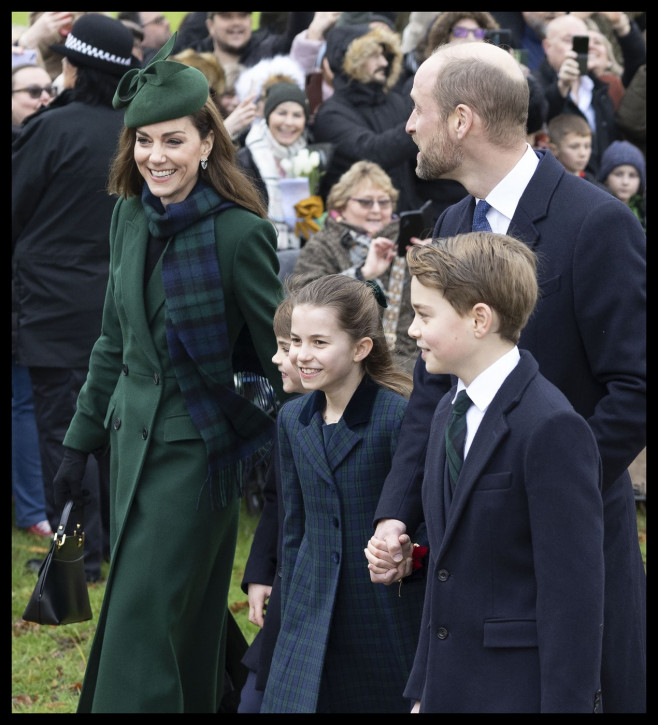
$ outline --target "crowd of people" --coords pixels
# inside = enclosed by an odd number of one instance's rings
[[[541,712],[646,712],[646,575],[639,548],[630,466],[646,446],[646,13],[449,12],[305,12],[261,13],[257,29],[250,12],[187,12],[175,33],[163,12],[36,12],[12,34],[12,489],[16,526],[38,537],[52,536],[65,501],[72,498],[85,526],[85,570],[89,583],[99,580],[103,560],[109,562],[106,590],[80,696],[78,712]],[[263,508],[242,583],[257,637],[236,651],[228,595],[242,494],[250,475],[267,460]],[[227,663],[238,659],[244,675],[236,706],[227,704]],[[403,216],[422,209],[423,232],[402,241]],[[581,35],[590,44],[583,68],[573,42]],[[295,260],[284,274],[283,254]],[[247,396],[244,378],[259,392]]]

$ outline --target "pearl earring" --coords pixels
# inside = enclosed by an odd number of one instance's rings
[[[206,170],[208,165],[208,161],[207,158],[202,158],[201,163],[201,168],[204,170]]]

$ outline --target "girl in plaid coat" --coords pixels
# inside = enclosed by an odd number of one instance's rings
[[[277,420],[284,508],[281,602],[281,625],[260,712],[304,713],[323,712],[410,712],[411,704],[402,694],[417,645],[425,586],[421,572],[406,579],[403,586],[373,586],[363,559],[363,544],[371,533],[373,516],[390,465],[411,386],[410,376],[394,367],[382,330],[380,304],[386,303],[379,287],[336,273],[319,278],[293,293],[290,359],[299,369],[303,386],[310,393],[283,405]]]

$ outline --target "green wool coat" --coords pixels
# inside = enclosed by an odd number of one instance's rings
[[[187,411],[168,352],[165,327],[165,296],[159,261],[145,290],[143,282],[148,230],[140,198],[118,201],[112,217],[110,236],[110,271],[100,336],[91,353],[88,378],[79,395],[76,412],[63,444],[86,452],[111,444],[111,566],[79,703],[78,712],[216,712],[224,687],[225,629],[228,593],[237,534],[239,498],[222,510],[211,511],[207,495],[199,497],[207,472],[206,446]],[[276,349],[271,319],[283,293],[277,275],[276,234],[270,222],[242,209],[232,208],[215,217],[216,245],[225,298],[227,326],[232,347],[246,324],[264,371],[281,399],[285,399],[279,373],[270,360]]]

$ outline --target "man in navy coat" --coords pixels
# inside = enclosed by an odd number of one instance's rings
[[[406,129],[418,145],[417,174],[422,178],[453,178],[463,184],[470,195],[441,214],[433,235],[443,237],[471,230],[475,199],[485,199],[491,206],[486,218],[494,232],[510,234],[526,243],[538,256],[539,301],[518,345],[532,352],[541,373],[558,387],[590,425],[598,444],[603,466],[605,586],[601,706],[604,713],[646,712],[646,577],[639,549],[634,498],[628,467],[646,444],[646,236],[630,209],[583,179],[568,174],[548,151],[533,151],[526,143],[527,83],[511,54],[484,42],[442,46],[418,69],[411,95],[415,104]],[[416,526],[423,515],[420,494],[430,421],[437,403],[450,386],[450,377],[428,374],[420,357],[414,372],[414,389],[406,413],[398,448],[375,515],[375,538],[386,541],[391,556],[400,563],[385,574],[371,571],[372,581],[387,583],[397,580],[409,567],[409,557],[403,559],[399,537]]]

